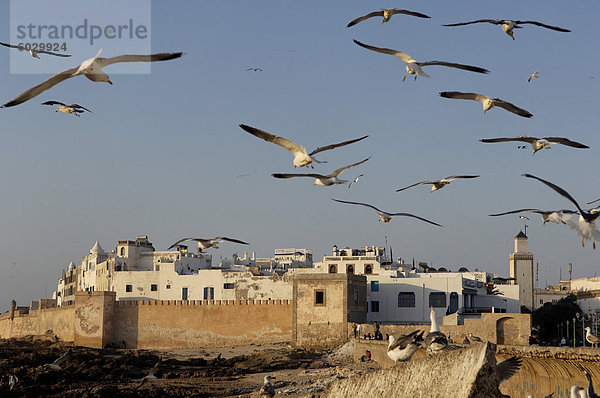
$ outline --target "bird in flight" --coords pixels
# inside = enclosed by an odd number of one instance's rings
[[[15,48],[20,50],[21,51],[25,50],[29,52],[31,56],[35,58],[40,59],[38,55],[39,54],[46,54],[61,57],[71,57],[71,55],[69,54],[62,54],[44,50],[35,50],[31,49],[27,50],[27,49],[16,45],[12,45],[8,43],[6,43],[0,42],[0,45],[11,48]]]
[[[172,248],[177,247],[182,243],[186,241],[196,241],[198,244],[198,252],[203,254],[203,249],[207,249],[211,247],[218,249],[218,244],[223,241],[227,241],[229,242],[247,245],[250,244],[243,241],[235,239],[224,237],[216,237],[208,239],[202,238],[185,238],[178,241],[171,245],[167,250],[169,250]]]
[[[365,15],[357,18],[348,23],[347,28],[351,27],[367,19],[374,17],[383,17],[381,24],[385,23],[389,21],[393,15],[398,14],[402,14],[409,15],[422,18],[430,18],[429,16],[421,13],[395,8],[391,8],[389,9],[381,9],[377,11],[372,12]]]
[[[528,81],[529,82],[534,78],[539,78],[539,75],[537,71],[534,72],[534,73],[529,76]]]
[[[572,229],[576,230],[582,238],[582,246],[585,246],[585,240],[592,240],[593,244],[593,249],[595,249],[595,241],[600,239],[600,233],[595,225],[595,221],[600,215],[600,211],[598,208],[587,211],[582,209],[574,198],[565,190],[550,182],[530,174],[523,174],[524,177],[535,179],[545,184],[556,192],[570,201],[574,204],[580,216],[578,222],[570,222],[569,225]]]
[[[528,208],[530,209],[521,209],[509,211],[501,213],[491,214],[488,216],[500,216],[504,215],[521,213],[526,212],[540,214],[542,217],[543,226],[548,222],[559,224],[565,224],[571,218],[573,214],[577,214],[577,212],[570,210],[566,209],[556,210],[544,210],[534,209]],[[520,218],[524,218],[528,220],[530,219],[525,216],[519,216]]]
[[[359,138],[346,141],[317,148],[309,154],[305,147],[295,143],[282,137],[277,136],[256,128],[242,124],[239,124],[240,127],[247,132],[266,141],[280,146],[292,153],[294,157],[293,163],[295,168],[298,167],[309,167],[314,168],[311,164],[312,162],[321,163],[327,163],[322,161],[319,161],[312,157],[315,154],[324,151],[351,144],[362,140],[368,137],[368,135]]]
[[[262,71],[262,69],[260,68],[249,68],[245,70],[248,71],[252,71],[256,72],[258,71]]]
[[[84,113],[84,111],[93,112],[88,109],[80,105],[76,104],[67,105],[61,102],[57,101],[47,101],[42,103],[42,105],[59,105],[55,112],[62,112],[68,114],[72,114],[80,118],[80,113]]]
[[[348,180],[344,180],[337,178],[341,173],[347,169],[357,166],[368,161],[370,157],[368,158],[356,163],[337,169],[329,175],[324,175],[313,173],[290,173],[286,174],[282,173],[278,173],[272,174],[273,177],[282,179],[298,177],[308,177],[315,178],[313,185],[325,186],[329,186],[337,184],[344,184],[349,182]]]
[[[331,199],[337,202],[368,207],[376,211],[379,215],[379,221],[386,223],[390,222],[393,217],[398,216],[405,216],[415,218],[420,220],[437,226],[442,227],[443,226],[434,222],[418,216],[408,213],[389,213],[381,210],[369,204],[358,202],[345,201],[336,199]]]
[[[421,70],[423,66],[443,66],[456,68],[485,74],[490,72],[486,69],[475,66],[439,61],[418,62],[409,55],[395,50],[376,47],[362,43],[356,40],[353,41],[357,44],[362,47],[373,51],[395,56],[401,60],[404,64],[406,69],[406,73],[403,78],[403,82],[409,74],[414,75],[415,81],[419,75],[429,78],[430,76]]]
[[[115,63],[126,62],[152,62],[169,60],[181,57],[186,54],[182,52],[176,53],[160,53],[148,55],[124,55],[108,58],[100,58],[101,48],[95,57],[86,60],[79,66],[65,70],[53,76],[42,83],[18,95],[16,98],[1,106],[1,108],[11,107],[27,101],[63,81],[76,76],[83,75],[93,82],[106,82],[112,85],[109,76],[101,70],[104,67]]]
[[[570,30],[562,28],[541,23],[536,21],[514,20],[498,19],[500,20],[490,19],[482,19],[478,20],[472,21],[452,24],[446,24],[442,26],[452,27],[465,25],[479,23],[490,23],[498,25],[501,25],[502,30],[514,40],[515,40],[513,31],[514,29],[523,28],[517,25],[527,24],[531,24],[553,30],[561,32],[571,32]]]
[[[360,174],[351,181],[349,182],[348,187],[349,188],[355,183],[357,183],[360,177],[364,176],[364,174]]]
[[[474,93],[466,93],[455,91],[446,91],[438,93],[440,96],[446,98],[455,99],[474,100],[480,102],[483,106],[483,112],[485,113],[495,106],[497,106],[523,117],[529,118],[533,116],[531,113],[499,98],[495,98],[493,99],[485,95]]]
[[[480,142],[487,143],[510,142],[515,141],[522,142],[526,142],[532,145],[533,152],[533,156],[535,153],[543,148],[550,149],[550,145],[557,144],[561,144],[563,145],[581,149],[586,149],[590,147],[578,142],[573,141],[563,137],[548,137],[540,138],[528,136],[520,136],[518,137],[501,138],[481,139]]]
[[[427,184],[431,184],[432,186],[430,192],[433,192],[442,188],[449,184],[451,182],[457,179],[463,179],[478,178],[480,175],[457,175],[453,176],[449,176],[438,180],[432,181],[424,181],[413,184],[396,190],[396,192],[399,192],[415,186]]]

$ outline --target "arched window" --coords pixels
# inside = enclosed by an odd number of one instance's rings
[[[371,264],[366,264],[364,268],[364,274],[372,274],[373,272],[373,268]]]
[[[347,267],[346,273],[349,274],[354,274],[354,265],[352,264],[348,264]]]
[[[415,294],[412,292],[402,292],[398,293],[398,307],[415,307]]]
[[[449,313],[451,314],[457,311],[458,309],[458,305],[459,299],[458,294],[457,292],[453,292],[450,294],[450,298]]]
[[[125,254],[125,248],[123,247],[121,247],[120,254],[122,256],[126,255]]]
[[[332,274],[338,273],[337,272],[337,265],[333,264],[329,266],[329,273]]]
[[[433,292],[429,294],[429,307],[441,308],[445,308],[446,306],[446,294],[443,292]]]

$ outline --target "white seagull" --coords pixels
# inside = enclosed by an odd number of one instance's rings
[[[573,214],[577,214],[577,212],[570,210],[564,209],[556,210],[552,210],[526,209],[519,209],[517,210],[509,211],[501,213],[491,214],[488,216],[499,216],[524,212],[536,213],[541,215],[543,224],[544,226],[548,222],[559,224],[565,224],[571,218]]]
[[[387,354],[389,358],[395,362],[402,361],[408,361],[417,350],[420,344],[423,340],[423,331],[417,330],[407,335],[401,336],[397,339],[392,335],[389,336]]]
[[[499,98],[495,98],[493,99],[485,95],[474,93],[466,93],[455,91],[447,91],[439,93],[440,96],[446,98],[455,99],[474,100],[480,102],[483,106],[483,112],[485,113],[496,105],[508,111],[516,114],[520,116],[529,118],[533,116],[531,113]]]
[[[579,221],[575,222],[569,222],[569,227],[577,231],[582,238],[582,246],[584,246],[586,240],[592,240],[593,244],[593,249],[595,249],[595,241],[600,239],[600,232],[595,225],[595,221],[600,215],[600,209],[597,208],[586,211],[582,209],[574,198],[565,190],[550,182],[529,174],[522,174],[526,177],[535,179],[543,183],[573,203],[577,209],[579,216]]]
[[[534,73],[529,76],[528,81],[529,82],[534,78],[539,78],[539,75],[537,71],[534,72]]]
[[[271,384],[271,380],[276,378],[276,377],[268,375],[264,377],[263,385],[261,388],[259,392],[259,396],[262,397],[266,397],[271,398],[275,396],[275,389],[272,383]]]
[[[368,207],[376,211],[379,215],[379,221],[384,221],[382,222],[387,223],[391,221],[392,217],[399,216],[405,216],[412,217],[431,224],[441,227],[444,227],[441,225],[421,217],[408,213],[390,213],[380,210],[374,206],[364,203],[347,201],[332,199],[337,202],[355,205],[359,205]]]
[[[60,371],[64,369],[60,366],[66,359],[71,352],[71,350],[70,349],[58,358],[52,363],[43,365],[42,370],[50,369],[56,371]]]
[[[158,378],[155,374],[158,370],[161,363],[161,362],[160,358],[156,364],[155,364],[153,368],[151,368],[147,375],[140,379],[133,379],[130,381],[138,382],[140,382],[139,383],[136,388],[138,388],[142,386],[142,385],[150,380],[154,380]]]
[[[315,154],[324,151],[351,144],[362,140],[368,137],[368,135],[359,138],[346,141],[317,148],[310,153],[308,153],[305,147],[288,140],[282,137],[277,136],[256,128],[242,124],[238,125],[244,130],[249,133],[268,142],[281,146],[290,152],[294,155],[293,163],[295,168],[298,167],[308,167],[310,164],[312,168],[314,168],[311,164],[313,161],[317,163],[327,163],[325,162],[319,161],[312,157]]]
[[[450,27],[459,26],[478,23],[483,23],[483,22],[501,25],[502,30],[514,40],[513,31],[514,29],[523,28],[517,25],[526,24],[531,24],[543,27],[549,29],[561,32],[571,32],[570,30],[562,28],[541,23],[536,21],[518,20],[512,20],[502,19],[498,20],[492,19],[481,19],[479,20],[471,21],[452,24],[446,24],[442,26]]]
[[[588,396],[584,389],[578,386],[574,385],[571,386],[569,398],[580,398]],[[581,392],[582,394],[579,393]]]
[[[22,103],[32,98],[49,89],[55,85],[65,80],[76,76],[83,75],[93,82],[106,82],[112,85],[109,76],[101,70],[104,67],[115,63],[126,62],[152,62],[169,60],[181,57],[186,54],[182,52],[174,53],[160,53],[148,55],[122,55],[109,58],[100,58],[101,48],[95,57],[86,60],[79,66],[65,70],[53,76],[42,83],[22,93],[11,101],[1,106],[1,108],[11,107]]]
[[[348,187],[349,188],[350,188],[352,184],[357,183],[360,177],[364,176],[364,174],[360,174],[351,181],[349,182]]]
[[[82,106],[77,104],[73,104],[67,105],[61,102],[57,101],[47,101],[42,103],[42,105],[59,105],[55,112],[62,112],[68,114],[72,114],[80,118],[80,113],[84,113],[84,111],[88,111],[88,112],[92,113],[92,111]]]
[[[431,325],[430,332],[425,335],[424,344],[428,353],[436,353],[448,348],[448,339],[445,334],[440,331],[435,315],[435,312],[432,306],[430,312],[430,317]]]
[[[591,344],[594,348],[600,341],[600,339],[591,333],[591,331],[590,327],[586,327],[584,330],[586,331],[586,333],[585,337],[587,342]]]
[[[415,186],[427,184],[431,184],[432,186],[429,192],[433,192],[437,190],[441,189],[447,185],[451,182],[457,179],[463,179],[478,178],[480,175],[457,175],[453,176],[449,176],[438,180],[432,181],[424,181],[413,184],[403,188],[397,189],[396,192],[399,192]]]
[[[578,142],[573,141],[563,137],[548,137],[540,138],[528,136],[519,136],[517,137],[499,138],[481,139],[480,142],[487,143],[510,142],[514,141],[523,142],[527,142],[532,145],[533,152],[533,156],[538,151],[542,149],[551,149],[550,145],[557,144],[561,144],[563,145],[581,149],[587,149],[590,147]]]
[[[71,55],[69,54],[62,54],[49,51],[41,50],[36,50],[30,49],[28,50],[22,46],[14,45],[7,43],[0,42],[0,45],[11,48],[20,49],[18,50],[23,51],[24,50],[29,52],[31,56],[35,58],[40,59],[38,55],[39,54],[45,54],[62,57],[71,57]]]
[[[283,179],[298,177],[307,177],[316,178],[312,185],[326,186],[330,186],[336,184],[343,184],[348,183],[348,180],[344,180],[337,178],[341,173],[347,169],[357,166],[368,161],[370,157],[359,162],[337,169],[333,172],[331,174],[325,175],[314,173],[278,173],[272,174],[273,177]]]
[[[405,64],[406,72],[402,80],[404,81],[409,73],[416,76],[414,77],[415,81],[419,75],[429,78],[430,76],[422,71],[422,67],[436,65],[456,68],[484,74],[489,73],[489,71],[480,67],[441,61],[418,62],[409,55],[395,50],[371,46],[360,42],[356,40],[353,40],[356,44],[364,48],[377,52],[392,55],[400,59]]]
[[[197,238],[185,238],[178,241],[171,245],[167,250],[178,246],[182,243],[186,241],[196,241],[198,244],[198,249],[199,253],[203,253],[203,249],[207,249],[211,247],[218,249],[218,245],[222,241],[226,241],[241,244],[248,245],[249,243],[244,242],[240,240],[224,237],[216,237],[211,239]]]
[[[393,15],[397,14],[401,14],[410,15],[415,17],[426,18],[430,18],[429,16],[421,13],[395,8],[390,8],[388,9],[381,9],[377,11],[372,12],[365,15],[357,18],[348,23],[347,28],[351,27],[367,19],[374,17],[383,17],[381,24],[385,23],[389,21]]]

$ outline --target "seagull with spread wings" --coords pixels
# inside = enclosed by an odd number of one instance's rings
[[[186,241],[196,241],[198,245],[198,253],[204,253],[202,249],[207,249],[211,247],[218,249],[218,244],[222,241],[226,241],[246,245],[250,244],[240,240],[224,237],[216,237],[211,239],[199,238],[185,238],[178,241],[171,245],[167,250],[169,250],[172,248],[177,247],[182,243]]]
[[[394,8],[390,8],[388,9],[381,9],[377,11],[372,12],[365,15],[357,18],[348,23],[347,28],[351,27],[363,21],[373,17],[383,17],[381,24],[385,23],[389,21],[393,15],[399,14],[403,14],[421,18],[430,18],[429,16],[424,14],[412,11],[402,9]]]
[[[407,189],[413,187],[426,184],[431,184],[432,186],[429,192],[433,192],[442,188],[449,184],[451,182],[457,179],[465,179],[478,178],[480,175],[457,175],[453,176],[449,176],[438,180],[432,181],[422,181],[396,190],[396,193]]]
[[[498,25],[501,25],[502,30],[514,40],[513,31],[514,29],[523,28],[517,25],[527,24],[531,24],[553,30],[561,32],[571,32],[570,30],[558,27],[545,24],[535,21],[520,20],[492,19],[482,19],[478,20],[472,21],[452,24],[446,24],[442,26],[451,27],[473,24],[478,23],[490,23]]]
[[[53,76],[42,83],[18,95],[16,98],[1,106],[1,108],[11,107],[23,103],[67,79],[77,76],[82,75],[95,82],[106,82],[112,85],[109,76],[101,70],[104,67],[115,63],[126,62],[152,62],[169,60],[181,57],[186,54],[182,52],[174,53],[160,53],[148,55],[122,55],[109,58],[100,58],[101,48],[95,57],[86,60],[79,66],[65,70]]]
[[[40,59],[38,55],[39,54],[46,54],[61,57],[71,57],[71,55],[69,54],[62,54],[44,50],[37,50],[29,49],[29,50],[23,47],[16,45],[12,45],[8,43],[6,43],[0,42],[0,45],[11,48],[19,49],[21,51],[25,51],[29,52],[31,56],[35,58]]]
[[[368,135],[359,138],[346,141],[317,148],[310,153],[308,153],[305,147],[282,137],[277,136],[256,128],[243,124],[239,124],[240,127],[247,132],[266,141],[280,146],[292,153],[294,157],[293,163],[295,168],[298,167],[309,167],[314,168],[311,164],[312,162],[321,163],[326,163],[315,159],[313,155],[320,152],[351,144],[362,140],[368,137]]]
[[[561,144],[563,145],[581,149],[587,149],[590,147],[578,142],[573,141],[563,137],[548,137],[540,138],[528,136],[517,136],[519,137],[497,138],[485,139],[481,139],[480,142],[487,143],[510,142],[515,141],[526,142],[531,144],[533,151],[533,155],[542,148],[547,149],[551,149],[550,145],[557,144]]]
[[[395,56],[401,60],[404,64],[406,69],[406,73],[403,78],[403,82],[408,74],[415,75],[414,79],[416,80],[419,75],[430,78],[431,77],[422,71],[422,67],[427,66],[435,66],[433,65],[451,67],[484,74],[489,73],[486,69],[475,66],[439,61],[418,62],[409,55],[395,50],[376,47],[362,43],[356,40],[353,40],[356,44],[364,48],[377,52]]]
[[[532,79],[536,78],[539,78],[539,74],[536,70],[534,73],[529,76],[528,81],[529,83]]]
[[[45,364],[42,366],[42,370],[45,370],[50,369],[55,371],[59,371],[63,370],[62,366],[61,365],[67,358],[71,353],[71,349],[68,349],[63,355],[58,358],[52,363]]]
[[[535,179],[545,184],[556,192],[570,201],[574,204],[579,214],[579,221],[569,223],[570,228],[576,230],[582,238],[582,246],[585,246],[585,240],[592,240],[594,250],[595,248],[595,241],[600,239],[600,232],[595,225],[595,221],[600,215],[600,209],[596,208],[588,211],[582,209],[574,198],[565,190],[550,182],[530,174],[523,174],[524,177]]]
[[[337,184],[344,184],[349,182],[348,180],[344,180],[337,178],[341,173],[347,169],[357,166],[368,161],[370,157],[368,158],[356,163],[337,169],[333,172],[331,174],[325,175],[313,173],[278,173],[272,174],[273,177],[283,179],[298,177],[308,177],[315,178],[313,185],[325,186],[329,186]]]
[[[531,113],[499,98],[495,98],[493,99],[485,95],[474,93],[466,93],[455,91],[446,91],[438,93],[441,97],[453,99],[474,100],[480,102],[483,106],[483,112],[485,113],[496,105],[508,111],[516,114],[520,116],[529,118],[533,116]]]
[[[55,112],[62,112],[68,114],[72,114],[78,117],[80,116],[79,114],[85,111],[92,113],[92,111],[82,106],[77,104],[73,104],[67,105],[61,102],[57,101],[47,101],[42,103],[42,105],[59,105]]]
[[[491,214],[488,216],[498,216],[521,213],[527,213],[525,212],[540,214],[542,217],[543,226],[548,222],[559,224],[565,224],[571,218],[573,214],[577,214],[577,212],[572,210],[564,209],[548,211],[544,210],[534,209],[519,209],[517,210],[509,211],[501,213]]]
[[[337,202],[348,204],[365,206],[374,210],[379,214],[379,220],[377,221],[382,221],[386,223],[390,222],[393,217],[398,216],[405,216],[415,218],[428,223],[441,227],[444,227],[439,224],[421,217],[408,213],[389,213],[381,210],[369,204],[358,202],[345,201],[336,199],[331,199]]]

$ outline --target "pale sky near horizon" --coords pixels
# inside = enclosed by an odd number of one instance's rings
[[[440,1],[377,4],[361,1],[204,1],[152,2],[152,52],[187,52],[184,58],[153,64],[151,74],[119,74],[105,68],[114,84],[94,83],[82,77],[69,79],[24,104],[1,110],[0,182],[3,190],[0,206],[0,311],[6,310],[13,297],[22,306],[55,290],[58,276],[71,260],[77,264],[98,239],[105,250],[113,250],[117,241],[147,234],[157,250],[163,250],[180,238],[226,236],[250,242],[250,247],[224,243],[219,250],[211,250],[215,265],[223,257],[255,251],[258,257],[271,257],[275,248],[309,248],[318,262],[333,246],[385,245],[386,236],[395,256],[457,270],[460,266],[508,276],[508,256],[513,250],[513,238],[525,224],[517,216],[491,217],[487,214],[523,208],[558,209],[573,206],[541,183],[520,176],[529,172],[564,188],[582,204],[599,198],[600,114],[597,109],[600,86],[600,57],[596,38],[599,1]],[[529,248],[540,268],[539,286],[567,277],[568,262],[574,265],[574,277],[595,276],[600,260],[600,249],[582,248],[579,236],[565,225],[541,224],[541,216],[531,214],[528,223]],[[342,173],[342,179],[365,175],[353,186],[316,187],[308,177],[277,181],[270,173],[294,171],[291,153],[240,130],[240,122],[304,144],[308,149],[369,134],[362,142],[317,155],[329,163],[316,165],[314,171],[324,174],[372,155],[368,163]],[[55,62],[59,73],[97,54],[97,46],[77,51],[71,58],[38,60],[0,46],[0,104],[48,78],[50,74],[10,74],[10,56],[22,56],[34,62]],[[491,70],[488,76],[436,65],[423,68],[432,77],[402,80],[405,70],[401,60],[356,46],[351,40],[402,51],[421,61],[439,60],[479,66]],[[478,139],[519,135],[567,137],[591,146],[587,151],[558,145],[535,154],[517,148],[517,143],[483,144]],[[504,99],[534,114],[529,120],[495,107],[483,115],[481,103],[440,98],[439,91],[477,92]],[[573,30],[566,34],[528,24],[516,30],[514,42],[496,25],[483,23],[451,28],[440,25],[485,18],[533,20]],[[370,209],[333,202],[331,198],[369,203],[391,212],[409,212],[442,224],[443,229],[410,218],[397,218],[384,225]],[[348,21],[382,7],[394,6],[431,15],[431,20],[397,14],[385,25],[376,17],[346,29]],[[424,185],[396,193],[396,189],[417,182],[456,174],[480,174],[480,178],[455,182],[434,194]],[[82,104],[94,112],[77,118],[39,104],[48,100]],[[2,3],[0,42],[9,41],[9,2]],[[102,56],[120,55],[104,45]],[[538,70],[540,77],[528,83],[527,76]],[[246,68],[261,67],[262,72],[246,72]]]

